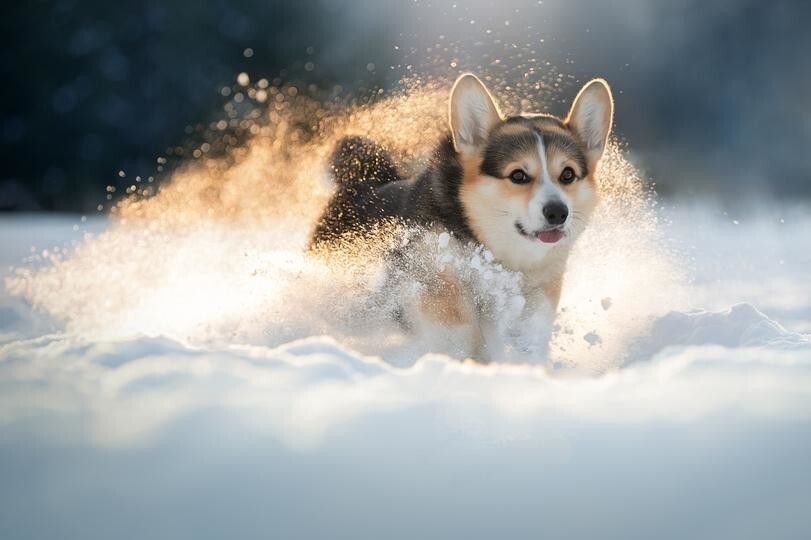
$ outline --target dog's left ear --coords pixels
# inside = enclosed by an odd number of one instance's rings
[[[451,92],[449,121],[455,149],[460,153],[471,154],[486,142],[489,133],[496,124],[501,121],[501,115],[495,102],[482,82],[475,76],[471,74],[464,74],[457,79]]]
[[[610,88],[604,79],[595,79],[584,85],[576,97],[566,120],[571,129],[577,134],[586,146],[587,159],[592,163],[596,163],[602,156],[611,127],[613,116],[613,99]]]

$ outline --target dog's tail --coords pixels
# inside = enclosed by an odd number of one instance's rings
[[[339,188],[354,186],[362,183],[370,187],[376,187],[400,179],[394,163],[389,153],[379,145],[367,138],[359,136],[349,136],[339,140],[331,160],[331,169],[333,177]]]

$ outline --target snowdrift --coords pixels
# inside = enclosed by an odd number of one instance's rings
[[[735,225],[701,213],[706,223],[699,244],[692,233],[697,211],[691,210],[690,227],[671,226],[673,237],[696,242],[694,253],[714,255],[692,259],[698,277],[686,287],[696,302],[732,306],[715,311],[672,311],[654,318],[631,341],[621,362],[600,375],[564,364],[482,366],[435,354],[420,355],[407,367],[359,353],[334,336],[295,338],[283,344],[188,343],[171,337],[81,335],[31,307],[29,299],[4,295],[0,312],[0,460],[3,476],[0,528],[3,537],[156,538],[245,536],[359,538],[566,536],[588,538],[797,538],[808,532],[811,476],[811,348],[806,331],[809,311],[807,218],[768,236],[771,219]],[[77,236],[69,222],[4,220],[0,229],[7,264],[21,260],[33,243],[51,248]],[[735,264],[725,264],[722,286],[715,286],[715,247],[738,253]],[[747,239],[766,234],[781,252],[769,261]],[[747,302],[759,299],[799,331],[788,330]],[[601,345],[570,334],[596,359]],[[772,272],[773,280],[762,281],[761,266]],[[597,295],[594,311],[605,311]],[[91,222],[98,234],[107,225]],[[736,241],[725,234],[734,227]]]

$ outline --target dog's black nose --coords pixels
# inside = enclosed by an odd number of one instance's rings
[[[560,202],[552,202],[544,205],[542,212],[547,221],[551,225],[562,225],[566,220],[568,216],[568,209],[566,205]]]

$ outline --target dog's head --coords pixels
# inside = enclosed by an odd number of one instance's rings
[[[604,151],[612,122],[613,100],[607,83],[600,79],[592,80],[581,89],[565,119],[539,114],[526,114],[504,118],[484,84],[472,74],[465,74],[456,81],[450,98],[450,124],[454,146],[460,157],[463,173],[459,196],[467,220],[475,236],[509,267],[526,270],[538,266],[553,249],[570,244],[582,231],[597,201],[594,171]]]

